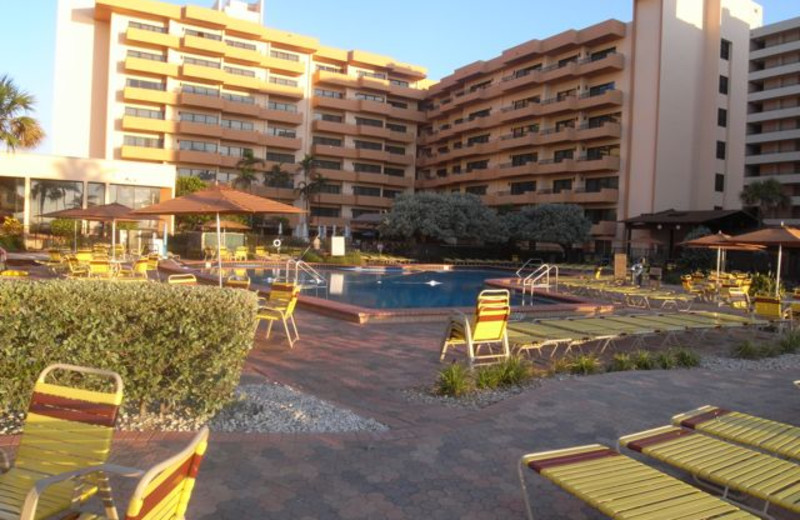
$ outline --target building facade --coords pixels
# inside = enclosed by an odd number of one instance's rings
[[[668,210],[737,209],[743,183],[748,61],[750,30],[761,25],[762,8],[750,0],[635,0],[632,22],[613,20],[518,45],[489,60],[465,65],[435,84],[427,80],[423,68],[362,51],[327,48],[315,39],[261,26],[263,3],[220,0],[213,9],[143,0],[59,0],[54,147],[59,154],[175,164],[178,173],[229,182],[235,179],[240,158],[252,152],[260,171],[287,170],[295,177],[288,183],[264,187],[259,179],[251,189],[267,196],[299,204],[295,188],[305,181],[296,163],[311,153],[326,183],[310,205],[314,223],[344,225],[359,216],[388,210],[397,194],[415,190],[475,193],[491,206],[515,208],[538,203],[575,203],[583,206],[592,222],[595,246],[606,249],[626,238],[618,222],[635,215]]]
[[[765,26],[753,31],[751,43],[746,145],[747,144],[745,184],[774,178],[784,185],[784,192],[790,199],[790,206],[778,209],[774,218],[767,219],[767,223],[776,224],[783,220],[786,224],[800,225],[800,17]]]

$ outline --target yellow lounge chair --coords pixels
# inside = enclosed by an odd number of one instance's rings
[[[196,482],[197,474],[208,445],[209,430],[206,426],[197,433],[188,446],[180,452],[146,471],[114,465],[103,465],[93,468],[77,471],[47,479],[28,495],[21,520],[34,520],[42,490],[46,493],[49,485],[57,485],[66,481],[92,475],[96,471],[100,470],[108,474],[115,474],[126,477],[141,477],[127,508],[126,520],[160,519],[183,520]],[[80,514],[73,520],[118,520],[118,514],[112,498],[108,500],[107,516],[85,513]]]
[[[616,519],[673,520],[680,518],[694,519],[739,520],[758,518],[716,497],[710,495],[682,481],[647,466],[605,446],[596,444],[559,450],[526,454],[520,460],[518,468],[520,483],[529,520],[534,518],[533,510],[525,483],[525,469],[529,468],[609,517]]]
[[[15,270],[5,270],[0,272],[0,278],[25,278],[29,276],[29,274],[27,271]]]
[[[476,309],[474,315],[470,318],[461,313],[451,316],[445,332],[440,351],[440,361],[443,361],[449,348],[464,345],[470,366],[474,366],[478,362],[497,362],[510,357],[510,352],[507,327],[511,309],[510,304],[510,294],[508,290],[484,290],[479,294]],[[480,349],[485,346],[489,347],[498,344],[502,347],[499,353],[491,351],[487,354],[481,354]]]
[[[800,428],[794,426],[712,406],[706,405],[693,410],[673,416],[671,421],[673,425],[691,429],[729,441],[763,450],[795,461],[800,462]]]
[[[780,299],[766,296],[756,296],[754,299],[754,314],[759,317],[769,320],[772,324],[776,325],[780,328],[787,324],[791,325],[791,309],[783,309]]]
[[[768,517],[769,505],[775,505],[796,513],[800,513],[800,465],[686,429],[672,426],[665,426],[621,437],[620,444],[666,464],[689,472],[696,480],[700,478],[720,488],[725,498],[732,500],[731,490],[757,497],[765,502],[764,507],[757,511],[745,505],[740,506]]]
[[[0,478],[0,518],[19,518],[28,492],[42,479],[65,472],[103,464],[109,455],[116,418],[123,394],[122,378],[114,372],[70,365],[54,364],[42,371],[35,384],[17,454],[12,467],[3,466],[2,461],[9,459],[0,451]],[[103,476],[90,484],[63,482],[49,488],[41,498],[36,519],[43,518],[72,509],[74,497],[79,503],[99,490],[105,494],[109,488]],[[98,377],[113,383],[113,391],[87,390],[46,381],[53,372],[61,374],[69,373]]]
[[[273,325],[276,321],[281,321],[283,325],[286,336],[291,348],[299,338],[299,334],[294,317],[294,313],[299,295],[301,289],[299,285],[280,283],[273,283],[269,295],[267,302],[260,307],[257,316],[258,321],[268,321],[268,326],[266,336],[267,340],[270,336]],[[294,335],[291,334],[293,329]]]
[[[193,274],[177,274],[168,276],[167,283],[170,285],[175,285],[194,286],[198,284],[196,276]]]
[[[237,276],[235,277],[230,277],[225,280],[224,285],[226,287],[232,288],[249,289],[251,281],[249,277],[242,278]]]

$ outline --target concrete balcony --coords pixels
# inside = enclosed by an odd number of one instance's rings
[[[351,194],[344,194],[340,193],[336,194],[330,193],[319,193],[315,195],[315,202],[323,204],[342,205],[346,205],[350,206],[355,204],[356,197]]]
[[[795,151],[791,152],[767,153],[745,156],[745,165],[756,165],[776,163],[787,162],[800,162],[800,151]]]
[[[334,181],[351,182],[358,182],[358,173],[348,170],[337,170],[318,168],[316,173],[318,173],[327,179]],[[374,177],[379,178],[383,175],[377,174],[372,174]]]
[[[181,121],[177,123],[177,132],[181,134],[208,137],[216,139],[220,138],[222,134],[222,129],[219,125],[215,125],[185,121]]]
[[[789,42],[786,43],[751,51],[750,56],[750,60],[760,60],[769,57],[791,52],[795,52],[800,51],[800,40]]]
[[[142,132],[167,133],[175,133],[177,124],[175,122],[162,119],[157,119],[138,117],[126,115],[122,119],[122,126],[123,130]]]
[[[618,198],[618,190],[614,189],[605,189],[598,192],[591,193],[583,191],[563,190],[557,194],[550,191],[529,192],[522,194],[512,194],[509,192],[500,192],[484,196],[484,201],[490,205],[504,205],[508,204],[517,205],[525,205],[549,203],[580,204],[603,203],[616,203]]]
[[[777,131],[756,134],[750,134],[746,136],[746,144],[755,144],[779,141],[800,139],[800,129]]]
[[[298,112],[291,112],[279,110],[275,110],[260,108],[258,116],[271,122],[278,122],[285,123],[297,126],[302,124],[303,120],[303,114]]]
[[[228,47],[223,41],[206,38],[190,35],[185,35],[181,40],[181,46],[183,49],[202,54],[221,57],[225,55]]]
[[[562,99],[548,100],[541,103],[530,103],[526,106],[520,107],[508,106],[501,109],[500,120],[505,123],[528,118],[546,115],[554,115],[559,113],[611,106],[621,106],[623,102],[623,93],[619,90],[610,90],[594,95],[569,96]]]
[[[182,105],[203,108],[209,110],[222,110],[225,104],[221,98],[214,96],[208,96],[200,94],[182,92],[177,95],[179,104]]]
[[[177,150],[177,162],[219,166],[223,164],[223,156],[217,153],[204,152],[188,150]],[[233,163],[228,165],[235,168],[235,160]]]
[[[252,144],[261,144],[261,141],[264,135],[256,131],[241,130],[223,127],[221,127],[221,139]]]
[[[760,182],[768,180],[774,180],[786,185],[795,184],[800,184],[800,173],[795,174],[785,174],[769,175],[765,175],[754,177],[744,177],[744,184],[751,184],[756,182]]]
[[[196,79],[217,83],[223,83],[227,74],[220,69],[212,67],[208,67],[199,65],[186,63],[180,66],[180,74],[183,78]]]
[[[131,87],[125,87],[123,90],[123,99],[127,101],[132,101],[159,104],[175,105],[177,101],[178,97],[175,93],[165,91]]]
[[[509,92],[539,84],[552,81],[571,76],[589,76],[622,70],[625,63],[624,55],[619,53],[608,54],[605,58],[569,63],[562,67],[532,71],[523,75],[513,75],[505,77],[499,85],[502,92]]]
[[[277,58],[270,56],[262,56],[260,62],[261,66],[270,70],[271,71],[278,71],[282,73],[287,73],[293,75],[300,75],[306,72],[306,66],[304,62],[287,60]]]
[[[800,73],[800,62],[794,63],[750,72],[749,77],[749,81],[759,81],[771,78]]]
[[[332,133],[355,136],[363,136],[374,137],[401,142],[409,144],[414,142],[414,135],[410,133],[395,132],[387,128],[364,125],[357,125],[320,120],[314,120],[312,123],[312,130],[316,131]]]
[[[355,195],[354,205],[361,206],[383,208],[387,209],[391,207],[393,203],[392,199],[374,196]]]
[[[178,75],[178,66],[177,64],[133,57],[127,57],[124,62],[124,69],[129,72],[150,74],[175,77]]]
[[[343,146],[333,146],[329,145],[311,144],[311,154],[316,157],[320,156],[333,157],[352,159],[358,159],[358,151],[353,148],[347,148]]]
[[[794,85],[783,87],[748,93],[748,102],[755,102],[784,97],[797,96],[800,92],[800,85]]]
[[[261,82],[260,90],[268,94],[275,95],[297,99],[301,99],[305,96],[302,88],[268,82]]]
[[[259,134],[258,142],[263,145],[272,148],[272,147],[293,150],[298,150],[302,148],[302,142],[300,138],[293,138],[289,137],[264,134]]]
[[[241,115],[256,118],[261,118],[261,113],[262,109],[255,104],[242,103],[223,99],[221,101],[221,108],[223,112]]]
[[[338,217],[329,217],[313,216],[309,215],[308,218],[311,226],[316,226],[321,225],[330,227],[334,225],[342,229],[347,225],[351,224],[350,223],[349,219]]]
[[[262,91],[266,89],[267,85],[263,79],[253,76],[245,76],[226,72],[223,77],[223,80],[226,86],[256,91]]]
[[[314,84],[328,84],[342,86],[350,88],[378,90],[399,97],[416,100],[422,100],[425,96],[427,91],[391,84],[388,79],[373,78],[366,76],[354,76],[328,71],[321,70],[314,73],[313,80]]]
[[[292,188],[284,188],[266,187],[260,184],[253,184],[251,187],[252,193],[259,196],[266,197],[271,199],[285,202],[291,205],[298,196]]]
[[[175,162],[175,151],[167,149],[124,145],[121,148],[120,154],[122,159],[129,160],[167,162]]]
[[[125,33],[125,40],[130,43],[169,48],[178,48],[180,45],[180,40],[178,36],[141,29],[135,28],[128,28]]]
[[[236,62],[252,66],[261,65],[264,55],[256,50],[246,49],[225,44],[224,54],[226,61]]]
[[[593,236],[615,236],[618,227],[617,222],[613,221],[601,221],[596,224],[593,224],[590,230],[590,234]]]
[[[800,106],[798,107],[785,108],[760,112],[749,113],[747,116],[747,123],[755,123],[800,117]]]

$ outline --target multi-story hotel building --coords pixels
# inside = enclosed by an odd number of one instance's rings
[[[800,17],[761,27],[753,31],[751,40],[747,127],[746,142],[747,146],[745,184],[774,178],[783,184],[785,194],[790,197],[791,206],[778,209],[778,218],[768,222],[774,224],[780,221],[794,225],[800,224]]]
[[[363,214],[388,210],[396,194],[413,189],[477,193],[489,206],[521,206],[548,202],[581,204],[595,225],[591,232],[604,248],[625,237],[617,222],[636,215],[670,209],[738,208],[744,168],[744,138],[750,29],[761,25],[762,9],[750,0],[634,0],[633,22],[610,21],[517,45],[494,58],[465,65],[435,84],[425,79],[425,69],[366,52],[325,48],[316,39],[262,27],[262,5],[233,0],[219,0],[214,9],[144,0],[61,0],[58,17],[57,74],[54,134],[54,149],[59,154],[175,164],[180,174],[230,181],[247,149],[267,163],[258,167],[265,172],[277,164],[293,170],[304,155],[312,153],[327,184],[311,205],[316,223],[342,225]],[[298,196],[288,187],[259,188],[259,193],[292,201]]]

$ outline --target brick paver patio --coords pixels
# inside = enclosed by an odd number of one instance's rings
[[[384,422],[391,430],[382,433],[270,435],[214,434],[187,517],[191,519],[477,519],[524,518],[523,505],[516,475],[516,462],[523,452],[599,442],[613,446],[621,434],[666,424],[672,414],[705,404],[713,404],[797,424],[800,413],[800,393],[790,382],[800,377],[796,371],[756,372],[661,371],[614,373],[574,379],[545,380],[542,385],[479,411],[409,402],[400,391],[412,386],[431,383],[439,366],[437,346],[443,324],[393,324],[360,326],[301,312],[298,318],[302,339],[291,351],[277,338],[263,341],[263,329],[246,367],[246,380],[274,379]],[[543,480],[531,475],[529,482],[539,519],[575,519],[604,518]],[[186,434],[168,434],[146,443],[148,435],[116,442],[114,461],[144,466],[185,443]]]

